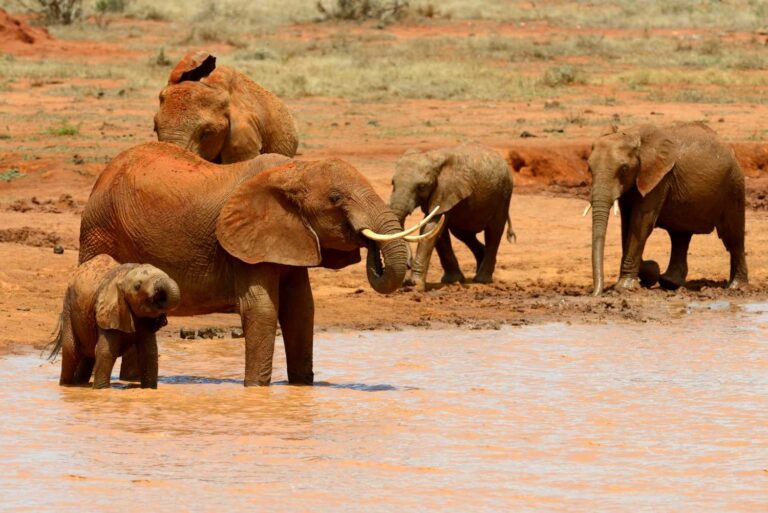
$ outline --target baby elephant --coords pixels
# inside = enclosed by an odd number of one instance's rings
[[[445,225],[437,238],[420,240],[412,267],[412,277],[404,282],[423,292],[432,250],[436,247],[444,272],[442,283],[461,282],[465,280],[451,246],[450,233],[467,245],[475,257],[477,266],[474,282],[491,283],[493,276],[498,248],[507,222],[507,241],[516,239],[508,213],[513,187],[506,161],[494,149],[476,144],[467,144],[451,148],[434,150],[424,153],[409,150],[397,163],[392,183],[393,189],[389,204],[401,222],[418,206],[426,213],[439,206],[438,214],[445,214]],[[439,215],[424,227],[424,231],[430,230],[441,220]],[[478,241],[476,234],[484,230],[485,245]]]
[[[141,388],[157,388],[158,368],[158,354],[155,332],[167,323],[165,315],[179,304],[180,294],[177,284],[162,271],[150,265],[120,264],[110,256],[102,254],[79,266],[68,286],[53,349],[50,355],[51,359],[62,351],[60,385],[81,385],[89,383],[92,371],[94,375],[93,388],[108,388],[115,360],[131,347],[135,347],[138,353]]]

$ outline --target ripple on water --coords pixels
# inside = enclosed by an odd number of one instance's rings
[[[568,326],[559,324],[488,331],[419,331],[318,334],[315,349],[317,387],[291,387],[286,384],[284,358],[276,358],[274,387],[247,389],[242,387],[243,341],[171,341],[161,344],[161,380],[156,392],[120,385],[106,392],[56,386],[57,366],[30,355],[0,358],[2,429],[0,433],[0,493],[5,509],[43,512],[87,508],[96,511],[128,511],[141,507],[163,512],[197,509],[203,504],[223,510],[251,510],[270,506],[289,511],[393,511],[608,510],[656,511],[661,510],[738,511],[768,509],[768,345],[763,327],[768,321],[768,305],[696,321],[684,317],[668,326]]]

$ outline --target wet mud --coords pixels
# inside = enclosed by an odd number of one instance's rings
[[[0,456],[7,470],[0,475],[0,495],[9,510],[42,512],[80,509],[84,503],[93,511],[185,511],[205,504],[226,511],[278,505],[281,511],[687,511],[765,511],[768,506],[768,304],[734,308],[730,302],[689,303],[689,312],[665,326],[636,324],[628,326],[551,324],[494,330],[408,330],[397,332],[327,333],[316,336],[316,387],[288,387],[281,347],[276,352],[274,387],[248,390],[242,387],[243,341],[162,339],[159,390],[147,391],[116,383],[110,391],[57,387],[58,365],[40,360],[36,352],[0,358],[0,379],[15,386],[0,388],[4,425],[0,433]]]

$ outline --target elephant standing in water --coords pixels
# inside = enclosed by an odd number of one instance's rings
[[[243,74],[225,66],[216,67],[216,58],[205,52],[194,52],[186,55],[171,72],[167,85],[159,95],[159,109],[155,116],[154,125],[159,141],[170,142],[196,153],[208,161],[227,164],[246,160],[265,153],[275,153],[293,157],[298,147],[298,136],[293,118],[281,100]]]
[[[622,257],[618,289],[630,289],[637,286],[638,281],[647,286],[653,285],[657,279],[663,288],[674,289],[685,284],[687,273],[687,253],[692,234],[707,234],[716,229],[730,255],[729,287],[735,288],[747,284],[748,278],[744,241],[745,229],[745,188],[743,174],[731,148],[721,141],[713,130],[699,122],[660,127],[645,124],[599,138],[594,145],[588,161],[593,180],[590,201],[592,212],[592,254],[594,295],[600,295],[604,289],[603,260],[606,229],[611,205],[618,201],[621,217]],[[667,270],[658,278],[658,266],[654,261],[642,261],[643,250],[647,239],[656,225],[668,231],[671,241],[671,254]]]
[[[131,347],[137,351],[139,375],[142,388],[157,388],[158,356],[155,332],[166,323],[165,314],[177,306],[180,299],[178,285],[162,271],[150,265],[120,264],[108,255],[101,254],[78,267],[67,288],[59,325],[50,358],[62,352],[60,385],[85,385],[94,371],[94,388],[108,388],[115,360]]]
[[[391,293],[399,287],[406,272],[408,248],[396,216],[374,191],[369,182],[353,167],[339,159],[300,163],[278,155],[263,155],[249,161],[224,166],[210,163],[171,144],[148,142],[117,155],[98,178],[83,214],[80,235],[80,262],[84,262],[104,252],[122,262],[137,261],[158,266],[177,282],[183,295],[175,315],[191,315],[238,310],[242,319],[246,347],[245,386],[270,384],[277,321],[282,327],[290,383],[305,384],[313,383],[312,355],[314,306],[307,268],[317,266],[338,269],[360,261],[359,247],[367,246],[367,274],[369,283],[378,293]],[[371,237],[387,240],[378,244]]]
[[[508,213],[513,187],[507,162],[492,148],[474,144],[468,144],[455,147],[435,150],[424,153],[409,151],[397,163],[392,183],[393,189],[389,203],[401,223],[415,208],[420,207],[425,213],[439,207],[438,214],[444,214],[446,228],[436,238],[426,238],[420,241],[413,264],[412,277],[407,283],[416,285],[418,290],[424,290],[432,250],[436,247],[444,272],[442,283],[463,282],[465,279],[452,248],[449,232],[468,246],[477,261],[475,282],[492,283],[498,248],[507,223],[506,239],[511,242],[516,237]],[[475,235],[484,230],[485,245],[479,242]],[[429,230],[442,219],[436,218],[424,229]]]

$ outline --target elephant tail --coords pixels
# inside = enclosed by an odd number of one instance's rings
[[[507,229],[506,238],[508,242],[516,242],[516,234],[513,228],[510,216],[508,212],[507,219]]]
[[[50,352],[47,357],[48,361],[53,361],[59,354],[63,345],[64,339],[63,320],[64,312],[62,312],[57,323],[57,325],[53,334],[53,340],[44,348],[43,352],[50,350]]]

